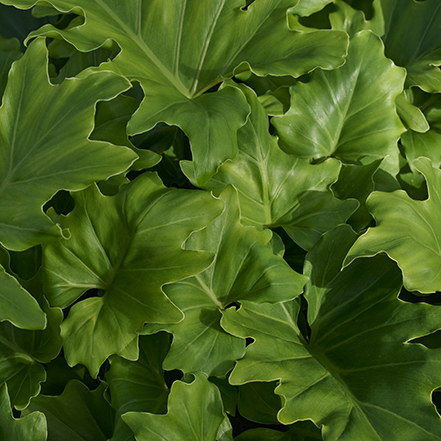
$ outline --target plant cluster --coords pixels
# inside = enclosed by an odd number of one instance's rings
[[[427,0],[0,0],[0,393],[0,439],[11,441],[384,441],[441,441],[441,368],[441,154],[441,1]]]

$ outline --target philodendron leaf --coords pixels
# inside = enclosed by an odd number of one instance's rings
[[[35,298],[26,291],[14,277],[6,272],[4,268],[0,264],[0,322],[7,320],[15,326],[24,329],[44,329],[46,326],[46,317]]]
[[[441,36],[439,32],[439,23],[441,19],[441,3],[437,0],[428,0],[424,1],[406,0],[401,1],[393,0],[380,0],[381,8],[385,23],[385,32],[383,38],[386,48],[386,56],[392,59],[397,65],[405,67],[407,71],[407,77],[406,82],[408,86],[418,86],[427,92],[436,93],[441,92],[441,73],[438,67],[441,63]]]
[[[162,441],[166,440],[181,441],[216,441],[218,430],[225,417],[221,396],[216,386],[208,381],[207,377],[203,374],[197,373],[193,382],[189,384],[179,381],[175,381],[172,386],[168,402],[168,411],[166,415],[155,415],[150,413],[130,412],[123,415],[123,419],[134,432],[137,441]]]
[[[272,122],[276,128],[281,140],[281,147],[286,151],[299,157],[308,158],[336,157],[346,162],[371,161],[389,155],[389,171],[395,174],[399,171],[397,141],[404,129],[396,113],[395,106],[395,98],[402,92],[405,76],[405,70],[397,67],[384,56],[384,47],[380,39],[370,31],[361,31],[352,38],[346,64],[341,68],[331,71],[316,71],[312,80],[305,84],[299,82],[291,88],[291,108],[284,116],[272,118]]]
[[[31,412],[36,411],[42,412],[46,416],[48,432],[48,441],[107,441],[112,435],[112,410],[110,405],[104,397],[106,386],[103,382],[97,389],[91,391],[81,382],[77,380],[72,380],[67,385],[63,393],[59,396],[48,396],[40,395],[32,400],[29,406],[25,411],[25,415]]]
[[[300,420],[311,419],[322,431],[324,441],[411,441],[419,439],[430,441],[441,441],[441,421],[431,401],[431,392],[440,385],[441,350],[432,350],[420,345],[406,343],[412,338],[430,333],[438,329],[441,323],[439,306],[405,303],[397,298],[401,285],[401,274],[394,262],[382,255],[367,259],[359,259],[323,286],[326,288],[316,319],[311,325],[310,341],[306,342],[296,326],[298,303],[256,304],[246,301],[237,312],[232,308],[224,312],[222,326],[233,335],[255,338],[255,342],[247,347],[247,355],[238,362],[230,377],[230,383],[239,385],[252,381],[281,381],[275,392],[282,397],[283,406],[278,415],[279,422],[290,424]],[[319,262],[324,256],[318,253]]]
[[[48,25],[31,34],[65,39],[82,51],[91,51],[111,38],[121,47],[121,51],[113,61],[101,68],[114,70],[132,80],[137,79],[144,89],[145,99],[129,125],[129,134],[143,133],[161,121],[181,127],[190,138],[198,183],[202,184],[212,176],[219,165],[237,154],[236,130],[244,124],[249,110],[243,95],[237,90],[228,87],[217,93],[201,94],[222,80],[251,67],[254,72],[263,76],[268,74],[299,76],[318,67],[329,69],[341,65],[346,54],[347,38],[345,33],[329,30],[306,33],[289,30],[287,22],[287,9],[296,4],[297,0],[256,1],[245,9],[245,0],[215,0],[201,3],[197,0],[176,0],[168,3],[161,0],[129,2],[92,0],[51,0],[51,4],[65,12],[77,6],[77,11],[85,16],[85,23],[71,29],[61,30]],[[37,0],[5,0],[1,2],[23,8],[33,7]]]
[[[3,95],[7,82],[9,70],[13,62],[19,59],[22,55],[19,41],[16,39],[6,39],[0,36],[0,100]]]
[[[438,169],[441,165],[441,153],[438,146],[441,141],[441,101],[438,95],[431,95],[428,101],[420,106],[425,108],[425,115],[430,126],[430,129],[424,133],[418,133],[415,129],[409,130],[402,135],[401,140],[405,155],[412,172],[414,169],[413,160],[423,156],[428,158],[432,161],[432,165]]]
[[[303,248],[308,249],[318,240],[321,234],[339,224],[345,222],[356,209],[359,204],[354,200],[342,201],[334,197],[328,187],[337,180],[342,164],[334,159],[329,159],[319,164],[311,165],[308,160],[299,159],[282,151],[277,144],[277,138],[269,134],[267,114],[252,90],[244,86],[240,86],[252,109],[248,122],[238,133],[239,155],[232,161],[228,161],[220,167],[219,172],[203,187],[218,194],[230,183],[238,190],[242,224],[253,225],[259,228],[266,227],[274,228],[282,226],[295,242]],[[189,177],[192,173],[189,163],[184,161],[180,164]]]
[[[429,196],[427,200],[421,201],[413,200],[402,189],[391,193],[373,192],[367,201],[367,206],[376,221],[376,226],[371,228],[362,236],[358,240],[350,250],[345,261],[346,265],[356,258],[362,256],[372,256],[379,253],[384,252],[397,262],[403,273],[404,286],[410,291],[419,291],[423,293],[430,293],[441,290],[441,275],[440,271],[441,259],[441,233],[439,229],[439,220],[441,216],[441,171],[432,167],[431,161],[426,158],[419,158],[412,163],[426,178]]]
[[[150,412],[154,414],[165,414],[167,409],[166,405],[169,393],[169,389],[166,384],[162,367],[163,361],[169,349],[170,337],[167,333],[160,333],[150,336],[142,336],[139,340],[140,354],[137,361],[130,361],[118,356],[110,357],[111,368],[106,374],[106,379],[108,383],[111,396],[111,403],[116,412],[116,417],[112,441],[134,441],[133,433],[121,418],[121,415],[130,411],[135,412]]]
[[[381,13],[380,0],[374,0],[372,4],[373,16],[371,20],[367,20],[364,11],[352,8],[348,3],[343,0],[335,0],[333,3],[333,10],[329,15],[329,19],[332,29],[344,31],[348,33],[351,38],[360,31],[365,30],[372,30],[375,34],[380,36],[384,34],[384,20]]]
[[[66,359],[71,366],[80,363],[86,365],[94,378],[99,368],[109,355],[118,354],[132,360],[138,358],[137,331],[146,322],[166,323],[180,321],[183,315],[170,301],[161,289],[162,285],[196,274],[211,264],[213,255],[198,251],[183,251],[181,246],[190,233],[207,225],[221,210],[222,203],[207,192],[165,188],[155,173],[145,173],[129,184],[122,187],[116,196],[110,197],[103,196],[95,186],[74,194],[75,208],[68,216],[59,219],[62,227],[69,229],[71,237],[48,245],[44,248],[43,265],[45,269],[46,291],[51,304],[66,308],[89,289],[98,289],[98,295],[76,303],[71,309],[68,318],[62,323],[62,334]]]
[[[45,416],[40,412],[35,412],[23,418],[17,419],[13,417],[11,406],[8,394],[8,389],[6,384],[0,384],[0,439],[11,441],[47,441],[47,428]]]
[[[130,87],[130,83],[125,79],[110,72],[90,72],[81,79],[69,79],[58,86],[50,85],[47,74],[47,52],[44,39],[39,38],[31,44],[23,57],[12,66],[0,112],[0,241],[7,249],[22,250],[49,239],[60,236],[60,231],[42,211],[42,206],[59,189],[79,190],[86,187],[96,180],[105,179],[128,168],[137,156],[130,149],[87,139],[94,125],[93,115],[97,101],[112,98]]]
[[[323,9],[326,5],[333,2],[333,0],[300,0],[295,6],[290,9],[290,13],[301,16],[308,16]]]
[[[275,255],[269,245],[272,235],[270,230],[260,231],[253,227],[243,227],[240,222],[240,212],[236,190],[229,185],[220,195],[225,207],[223,213],[209,224],[206,229],[192,234],[185,244],[184,249],[205,250],[215,254],[215,259],[210,267],[198,275],[164,287],[166,294],[184,313],[184,319],[177,324],[163,326],[157,325],[147,325],[144,331],[149,333],[164,329],[174,334],[172,346],[164,362],[164,368],[168,370],[179,369],[187,373],[201,371],[209,375],[224,376],[232,367],[235,359],[241,358],[245,351],[245,340],[234,337],[224,332],[220,326],[221,311],[232,303],[247,299],[257,302],[274,302],[292,299],[301,294],[306,278],[292,270],[281,256]]]
[[[285,432],[264,428],[260,428],[248,430],[242,433],[237,438],[236,436],[235,441],[322,441],[322,437],[318,428],[310,421],[300,421],[292,425],[289,430]]]
[[[43,330],[32,331],[19,329],[6,322],[0,324],[0,383],[5,382],[7,383],[12,403],[17,409],[24,409],[29,404],[29,400],[40,393],[40,383],[46,380],[46,371],[41,363],[48,363],[57,356],[61,349],[60,325],[63,314],[59,308],[50,308],[45,298],[40,298],[40,304],[47,317],[47,327]]]
[[[430,127],[428,122],[423,112],[417,107],[410,103],[407,97],[406,91],[404,91],[396,98],[397,112],[404,124],[410,129],[417,132],[424,133],[428,131]]]
[[[106,141],[115,144],[131,148],[139,157],[133,164],[131,169],[135,170],[139,170],[152,167],[161,160],[161,156],[150,150],[146,150],[137,148],[128,140],[126,127],[129,120],[138,107],[140,103],[135,99],[124,95],[120,95],[111,101],[105,101],[98,103],[97,110],[95,127],[90,137],[95,140]]]

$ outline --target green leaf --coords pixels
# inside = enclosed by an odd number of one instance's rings
[[[364,235],[360,237],[351,249],[345,261],[346,265],[357,257],[364,256],[372,256],[379,253],[384,252],[397,262],[403,273],[404,286],[410,291],[419,291],[423,293],[430,293],[440,290],[441,282],[440,266],[441,262],[441,238],[438,226],[441,213],[440,205],[441,201],[441,171],[432,167],[431,161],[426,158],[421,158],[412,162],[417,170],[421,172],[426,178],[429,196],[427,200],[421,201],[412,200],[403,190],[387,193],[373,192],[367,201],[367,206],[376,221],[376,226],[369,229]]]
[[[333,0],[300,0],[295,6],[290,9],[290,13],[301,16],[305,17],[310,15],[321,10],[328,4],[333,2]]]
[[[139,157],[132,165],[130,169],[136,170],[140,170],[153,167],[161,160],[161,156],[152,151],[137,148],[128,140],[126,127],[132,115],[139,106],[139,102],[133,98],[124,95],[120,95],[111,101],[105,101],[98,103],[94,130],[90,136],[90,139],[95,140],[106,141],[117,145],[126,146],[132,149]]]
[[[332,71],[316,71],[313,79],[308,84],[299,83],[291,87],[291,108],[284,116],[274,117],[272,121],[280,137],[282,149],[299,157],[308,158],[318,158],[334,156],[345,162],[356,163],[363,159],[364,163],[391,155],[389,169],[395,175],[398,171],[398,154],[397,141],[404,129],[395,111],[395,98],[402,92],[405,75],[404,69],[398,68],[383,55],[384,48],[380,39],[369,31],[363,31],[355,35],[350,43],[347,61],[343,67]]]
[[[106,374],[106,380],[109,385],[112,406],[116,412],[116,418],[113,436],[110,441],[134,441],[133,433],[123,421],[121,415],[130,411],[135,412],[150,412],[154,414],[165,414],[169,390],[165,382],[162,366],[163,361],[169,349],[170,339],[166,333],[159,333],[151,336],[142,336],[139,340],[140,354],[137,361],[129,361],[117,356],[110,357],[111,368]]]
[[[430,129],[424,133],[417,133],[416,129],[409,130],[402,135],[401,140],[404,150],[405,155],[411,170],[415,172],[415,168],[412,161],[422,156],[429,158],[432,162],[433,166],[439,168],[441,164],[441,155],[438,146],[441,141],[441,124],[440,120],[441,112],[441,102],[438,95],[431,95],[429,99],[419,106],[425,110],[425,115],[430,126]]]
[[[305,260],[304,273],[309,279],[305,287],[305,297],[308,303],[308,324],[313,324],[318,315],[329,286],[333,280],[340,272],[345,258],[349,250],[356,240],[358,236],[348,225],[341,225],[324,234],[317,243],[307,255]]]
[[[168,411],[166,415],[156,415],[149,413],[129,412],[123,415],[123,419],[134,432],[137,441],[161,441],[165,440],[182,441],[215,441],[219,427],[223,422],[225,416],[221,396],[216,386],[209,382],[205,375],[199,373],[194,375],[196,380],[189,384],[179,381],[173,382],[168,403]]]
[[[384,34],[384,21],[379,0],[374,0],[372,4],[373,12],[373,18],[370,20],[366,20],[365,14],[362,10],[354,9],[346,2],[342,0],[335,0],[333,4],[334,10],[329,14],[329,18],[332,28],[333,29],[347,32],[351,38],[360,31],[365,30],[372,30],[375,34],[380,36]]]
[[[6,273],[5,269],[0,264],[0,322],[6,320],[18,328],[34,330],[39,329],[44,329],[46,326],[46,316],[35,299],[27,292],[13,276]]]
[[[223,79],[250,68],[259,75],[286,75],[299,76],[318,67],[329,69],[341,65],[347,49],[347,34],[336,31],[321,31],[306,33],[289,30],[287,22],[287,9],[296,4],[296,0],[277,0],[270,2],[254,2],[244,11],[244,0],[219,0],[202,3],[196,0],[177,0],[169,4],[159,0],[121,5],[117,0],[104,2],[97,0],[51,0],[51,4],[63,11],[79,6],[86,17],[84,25],[61,31],[49,25],[32,34],[65,39],[82,51],[96,49],[111,37],[121,48],[120,54],[103,69],[111,69],[141,83],[145,94],[145,99],[129,124],[129,134],[142,133],[161,121],[180,127],[190,137],[197,180],[201,185],[210,178],[221,163],[237,154],[236,130],[244,124],[249,110],[245,100],[239,91],[227,88],[217,93],[201,95]],[[36,0],[15,0],[5,2],[23,8],[30,8]]]
[[[32,400],[31,403],[24,413],[27,414],[34,411],[42,412],[46,416],[48,431],[48,441],[105,441],[111,437],[112,433],[112,410],[104,395],[106,385],[103,383],[92,392],[81,382],[77,380],[72,380],[67,385],[61,396],[48,396],[40,395]]]
[[[12,67],[0,110],[0,206],[0,241],[7,249],[22,250],[52,238],[60,236],[60,231],[43,213],[41,207],[59,189],[79,190],[86,187],[96,180],[103,179],[127,169],[137,156],[126,147],[119,147],[103,142],[89,141],[88,137],[93,127],[94,107],[99,100],[112,98],[130,86],[127,80],[110,72],[88,73],[81,79],[71,79],[58,86],[50,85],[47,74],[47,52],[44,39],[37,39],[30,46],[23,57]],[[68,137],[69,143],[64,142]]]
[[[420,345],[406,343],[412,338],[430,333],[440,327],[439,306],[405,303],[396,298],[401,286],[401,273],[393,262],[383,255],[370,259],[359,259],[328,282],[327,276],[321,285],[326,291],[322,299],[317,317],[311,325],[310,342],[305,341],[297,329],[296,320],[298,305],[293,302],[257,305],[246,301],[238,312],[231,309],[225,311],[221,326],[234,335],[254,338],[256,342],[247,347],[247,355],[238,362],[230,377],[230,383],[239,385],[252,381],[281,381],[275,392],[281,396],[284,404],[277,417],[281,423],[290,424],[298,420],[310,419],[320,428],[326,441],[394,441],[423,439],[429,441],[441,440],[441,421],[431,401],[431,393],[440,383],[441,354],[439,350],[430,350]],[[318,252],[311,265],[320,264],[323,254]]]
[[[164,287],[165,294],[184,312],[184,319],[176,324],[163,326],[159,325],[148,325],[143,332],[151,333],[163,328],[174,335],[170,351],[164,362],[164,368],[168,370],[179,369],[186,373],[201,371],[208,375],[223,376],[232,368],[235,359],[241,358],[245,351],[245,341],[225,333],[220,326],[221,312],[232,303],[248,299],[257,302],[276,302],[291,299],[301,294],[306,279],[291,269],[281,256],[275,255],[268,245],[273,235],[269,230],[259,231],[253,227],[243,227],[240,223],[240,212],[237,193],[233,187],[229,186],[219,195],[225,206],[223,213],[209,224],[206,229],[192,234],[185,244],[184,249],[205,250],[215,254],[215,259],[210,267],[198,275]]]
[[[87,366],[93,377],[97,375],[99,368],[109,355],[117,354],[132,360],[138,358],[137,331],[146,321],[160,323],[175,322],[182,319],[182,313],[170,301],[161,289],[162,285],[196,274],[212,263],[212,255],[204,252],[182,250],[181,245],[192,231],[202,228],[221,211],[221,203],[206,192],[171,189],[165,188],[155,174],[145,173],[130,184],[123,187],[115,197],[104,197],[95,186],[74,194],[75,208],[68,216],[59,219],[63,228],[69,228],[71,239],[62,239],[45,247],[43,265],[45,269],[46,291],[51,304],[63,307],[69,306],[88,290],[98,289],[98,295],[76,303],[71,309],[68,318],[62,323],[62,333],[66,358],[71,366],[79,362]]]
[[[3,5],[0,5],[0,35],[5,38],[15,38],[22,42],[23,42],[29,33],[48,23],[50,19],[44,18],[38,18],[32,15],[32,11],[25,11],[16,9],[16,8]]]
[[[23,418],[15,419],[12,414],[11,406],[8,394],[8,389],[5,383],[0,386],[0,438],[9,441],[47,441],[47,429],[45,416],[40,412],[35,412]]]
[[[7,83],[9,71],[13,62],[21,58],[22,54],[19,41],[16,39],[5,39],[0,36],[0,100],[2,98]]]
[[[253,382],[239,386],[238,410],[243,417],[251,421],[264,424],[278,424],[277,413],[281,407],[281,400],[279,396],[275,395],[274,390],[276,384],[272,383],[267,383]]]
[[[287,432],[282,432],[265,428],[260,428],[248,430],[242,433],[237,438],[236,436],[235,441],[321,441],[322,437],[320,434],[320,430],[310,421],[300,421],[293,424]]]
[[[366,165],[343,164],[337,183],[332,185],[332,190],[336,197],[343,199],[353,198],[359,201],[359,207],[347,221],[354,229],[359,230],[367,226],[372,219],[366,206],[366,199],[374,189],[374,176],[383,160],[380,159]]]
[[[398,114],[405,125],[412,130],[418,132],[423,133],[429,131],[429,125],[423,112],[417,107],[411,104],[408,100],[407,95],[405,91],[398,95],[396,100],[397,110]]]
[[[41,363],[48,363],[57,356],[61,349],[60,325],[63,314],[59,308],[51,308],[44,297],[38,300],[47,317],[47,325],[45,329],[40,331],[21,330],[8,323],[0,323],[0,383],[7,382],[12,404],[18,409],[25,409],[29,403],[30,398],[38,395],[40,391],[40,383],[46,380],[46,371]]]
[[[439,23],[441,19],[441,7],[438,0],[427,0],[423,1],[405,0],[398,2],[394,0],[381,0],[380,3],[385,22],[385,32],[383,38],[386,48],[386,56],[392,59],[397,65],[405,67],[407,71],[407,77],[406,82],[407,86],[418,86],[427,92],[434,93],[441,92],[441,73],[438,67],[441,63],[441,36],[439,32]]]
[[[264,109],[251,89],[243,86],[240,88],[249,101],[252,111],[248,122],[238,133],[239,153],[233,161],[229,161],[219,168],[219,172],[203,187],[218,193],[230,183],[238,190],[242,224],[253,225],[259,228],[266,227],[274,228],[282,226],[296,243],[307,250],[317,241],[322,233],[345,221],[355,210],[358,204],[355,200],[341,201],[333,196],[328,187],[337,180],[341,165],[338,160],[330,159],[312,166],[309,161],[297,158],[280,150],[277,144],[277,138],[268,133],[268,119]],[[188,163],[180,162],[188,177],[192,172]]]

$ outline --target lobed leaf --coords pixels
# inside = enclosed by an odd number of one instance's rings
[[[439,245],[441,241],[438,225],[440,216],[441,186],[441,171],[433,168],[431,162],[428,158],[419,158],[412,163],[426,178],[429,196],[427,200],[417,201],[410,198],[405,191],[400,190],[390,193],[373,192],[369,197],[367,203],[368,208],[374,217],[377,225],[371,228],[362,236],[358,240],[350,250],[344,264],[346,265],[356,258],[362,256],[371,256],[384,252],[397,262],[403,273],[404,286],[410,291],[419,291],[423,293],[429,293],[440,290],[441,284],[440,266],[441,262],[441,250]]]
[[[0,435],[2,439],[13,441],[47,441],[47,429],[45,416],[40,412],[35,412],[23,418],[17,419],[14,418],[12,412],[6,384],[0,384]]]
[[[237,192],[229,185],[220,196],[225,208],[222,214],[211,222],[204,230],[192,234],[185,244],[185,249],[212,251],[215,257],[211,266],[201,273],[176,283],[165,286],[164,290],[169,297],[184,313],[184,319],[177,324],[165,325],[147,325],[141,333],[151,333],[163,328],[174,335],[170,351],[164,361],[164,368],[168,370],[180,369],[186,373],[202,371],[208,375],[224,376],[232,367],[235,359],[241,358],[245,351],[245,341],[225,333],[220,326],[221,312],[231,303],[249,299],[258,302],[275,302],[291,299],[301,294],[306,279],[291,269],[281,256],[275,255],[268,244],[272,235],[269,230],[259,231],[253,227],[243,227],[240,223],[240,215]]]
[[[347,42],[346,34],[335,31],[321,31],[305,33],[290,30],[287,21],[287,9],[296,4],[296,0],[278,0],[270,2],[256,1],[244,10],[244,0],[219,0],[202,3],[196,0],[176,0],[165,3],[161,0],[146,1],[138,0],[123,4],[115,0],[104,2],[100,0],[51,0],[50,4],[62,11],[75,10],[85,16],[85,24],[62,31],[48,24],[30,36],[43,35],[64,39],[83,51],[94,50],[113,38],[121,48],[121,52],[114,60],[103,68],[112,70],[141,83],[145,94],[145,99],[129,124],[129,133],[133,135],[149,130],[161,121],[181,127],[190,138],[197,181],[202,184],[210,178],[220,164],[237,154],[236,132],[245,122],[249,109],[243,95],[237,90],[227,87],[217,93],[202,94],[223,79],[250,68],[259,75],[301,75],[318,67],[328,69],[341,65],[346,52]],[[28,8],[36,4],[36,0],[3,1],[21,8]]]
[[[45,246],[43,264],[45,271],[47,296],[52,304],[64,307],[69,306],[88,290],[98,289],[98,296],[92,296],[73,305],[66,320],[62,323],[62,333],[66,358],[71,366],[82,362],[96,378],[99,368],[109,355],[117,354],[132,360],[138,358],[137,335],[136,330],[148,322],[175,322],[182,319],[182,314],[161,290],[162,285],[196,274],[206,268],[212,261],[211,255],[204,252],[182,250],[181,245],[192,231],[202,228],[219,213],[221,204],[208,193],[165,188],[155,174],[147,173],[121,188],[117,196],[109,197],[103,196],[95,186],[74,194],[75,208],[68,216],[60,219],[63,228],[69,228],[72,237]]]
[[[380,39],[370,31],[361,31],[351,39],[346,65],[330,72],[317,71],[309,83],[298,83],[291,87],[291,108],[284,116],[274,117],[272,121],[280,138],[282,149],[296,156],[306,158],[322,158],[332,156],[350,163],[368,162],[390,155],[389,168],[393,175],[398,172],[398,154],[397,141],[404,129],[396,113],[395,106],[395,99],[403,90],[405,71],[395,66],[384,55],[384,47]]]
[[[47,72],[47,52],[44,39],[38,39],[30,45],[23,57],[13,65],[0,109],[0,213],[0,242],[8,249],[23,250],[37,244],[60,236],[60,231],[42,211],[42,205],[60,189],[78,190],[86,187],[96,180],[105,179],[128,168],[137,157],[130,149],[87,139],[93,127],[94,107],[99,100],[112,98],[131,86],[127,80],[110,72],[85,73],[81,79],[75,78],[67,80],[58,86],[50,85]]]
[[[279,421],[287,425],[299,420],[310,419],[320,427],[325,441],[374,440],[383,441],[424,439],[440,440],[441,420],[430,400],[431,393],[439,384],[440,352],[407,342],[412,338],[432,332],[440,327],[438,307],[424,304],[409,304],[396,299],[401,286],[401,274],[394,263],[385,256],[377,256],[371,259],[360,259],[334,277],[315,279],[324,291],[315,320],[311,325],[311,335],[308,343],[301,335],[296,324],[298,305],[293,302],[259,305],[244,301],[241,309],[225,311],[221,326],[234,335],[254,338],[255,342],[247,348],[247,355],[238,362],[230,377],[231,384],[242,384],[252,381],[281,381],[275,392],[282,396],[283,406],[278,415]],[[317,253],[312,264],[320,263],[323,253]]]
[[[135,434],[137,441],[162,441],[166,439],[178,441],[216,441],[219,427],[223,423],[225,415],[219,390],[210,382],[204,374],[194,374],[195,380],[189,384],[179,381],[173,382],[168,403],[168,411],[166,415],[155,415],[150,413],[130,412],[123,415],[123,420],[128,424]]]

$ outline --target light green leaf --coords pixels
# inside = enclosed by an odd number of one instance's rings
[[[105,400],[104,393],[107,386],[103,383],[91,392],[83,383],[77,380],[72,380],[67,385],[63,393],[59,396],[48,396],[40,395],[32,400],[24,414],[35,411],[41,412],[46,416],[48,431],[48,441],[105,441],[111,437],[112,433],[112,410],[109,403]]]
[[[61,349],[60,325],[63,315],[59,308],[50,308],[45,298],[39,299],[40,305],[47,317],[47,325],[45,329],[40,331],[21,330],[8,323],[0,323],[0,383],[7,382],[12,404],[18,409],[25,409],[29,403],[30,398],[38,395],[40,391],[40,383],[46,380],[46,371],[41,363],[48,363],[57,356]]]
[[[430,129],[424,133],[416,133],[415,129],[409,130],[402,135],[401,142],[404,148],[404,153],[411,169],[415,173],[415,168],[412,161],[422,156],[429,158],[432,162],[433,166],[439,168],[441,165],[441,153],[438,147],[441,141],[441,102],[438,94],[430,96],[429,100],[419,105],[424,109],[427,120],[430,125]]]
[[[127,80],[110,72],[89,73],[81,79],[71,79],[58,86],[50,85],[47,74],[47,52],[44,39],[37,39],[30,46],[23,57],[13,65],[0,109],[0,207],[0,241],[7,249],[22,250],[52,238],[60,236],[60,231],[43,213],[41,207],[59,189],[79,190],[86,187],[96,180],[103,179],[127,169],[136,158],[135,154],[127,147],[119,147],[103,142],[90,141],[88,137],[93,127],[94,107],[98,100],[113,98],[131,85]]]
[[[280,150],[277,144],[277,138],[269,134],[267,114],[252,90],[244,86],[240,88],[249,101],[252,111],[247,123],[238,133],[239,153],[233,161],[229,161],[219,168],[219,172],[203,187],[218,194],[226,185],[231,184],[238,190],[242,224],[253,225],[259,228],[266,227],[274,228],[282,226],[296,243],[307,250],[317,241],[322,233],[345,221],[356,209],[358,204],[355,200],[343,201],[334,198],[328,187],[337,180],[341,166],[340,161],[329,159],[319,164],[311,165],[308,160],[299,159]],[[192,171],[189,163],[184,161],[180,163],[187,176],[191,176]]]
[[[295,6],[290,9],[290,13],[304,17],[312,14],[319,11],[324,8],[327,4],[331,3],[335,0],[299,0],[296,6]]]
[[[441,3],[437,0],[427,0],[423,1],[405,0],[401,1],[393,0],[381,0],[380,3],[385,22],[385,32],[383,38],[386,48],[385,52],[387,57],[391,58],[397,65],[405,67],[407,71],[407,77],[406,82],[407,86],[418,86],[427,92],[434,93],[441,92],[441,73],[438,67],[441,63],[441,35],[439,31],[439,23],[441,19]]]
[[[417,107],[411,104],[408,100],[407,95],[405,90],[396,99],[397,110],[398,114],[405,125],[412,130],[418,132],[423,133],[429,131],[429,125],[423,112]]]
[[[433,332],[439,328],[441,323],[439,307],[425,304],[409,304],[396,299],[401,287],[401,274],[395,264],[383,255],[369,259],[359,259],[321,287],[327,291],[322,299],[317,317],[311,325],[311,335],[308,343],[301,336],[296,325],[298,303],[258,304],[244,301],[241,309],[225,311],[221,326],[234,335],[254,338],[255,342],[247,347],[247,355],[238,362],[230,377],[230,383],[238,385],[253,381],[281,381],[275,392],[282,396],[283,406],[277,418],[286,425],[299,420],[311,419],[322,431],[323,438],[327,441],[411,441],[416,440],[439,441],[441,437],[441,421],[431,401],[431,392],[440,385],[441,351],[428,349],[421,345],[406,343],[412,338]],[[324,255],[318,253],[312,262],[313,267],[322,261]]]
[[[169,390],[165,382],[162,364],[169,348],[170,338],[166,333],[159,333],[151,336],[142,336],[139,340],[140,354],[137,361],[129,361],[117,356],[110,357],[111,368],[106,374],[106,380],[109,385],[112,406],[116,412],[116,418],[113,436],[110,441],[134,441],[133,433],[123,421],[121,415],[130,411],[139,412],[150,412],[154,414],[166,414],[166,406]]]
[[[0,439],[11,441],[47,441],[47,428],[45,416],[40,412],[35,412],[23,418],[17,419],[13,417],[11,406],[8,394],[8,389],[5,383],[0,386]]]
[[[189,384],[179,381],[173,382],[168,403],[168,411],[166,415],[155,415],[150,413],[130,412],[123,415],[123,419],[134,432],[137,441],[162,441],[166,440],[181,441],[215,441],[218,430],[225,417],[220,393],[216,386],[209,382],[205,374],[194,374],[195,380]]]
[[[405,70],[397,67],[384,56],[384,48],[380,39],[369,31],[362,31],[351,39],[347,61],[343,67],[332,71],[316,71],[313,79],[308,84],[298,83],[291,87],[291,108],[284,116],[274,117],[272,121],[280,137],[282,149],[299,157],[308,158],[319,158],[333,156],[350,163],[357,163],[363,159],[364,163],[391,155],[390,172],[398,173],[398,153],[397,142],[404,129],[395,111],[395,98],[402,92],[405,75]]]
[[[44,329],[46,326],[46,315],[41,309],[37,302],[20,284],[13,276],[7,273],[4,268],[0,264],[0,322],[6,320],[18,328],[27,329]]]
[[[145,99],[129,124],[129,134],[134,135],[148,130],[161,121],[181,127],[190,138],[197,180],[201,185],[212,176],[219,165],[237,154],[236,130],[244,124],[249,110],[243,95],[239,91],[226,88],[217,93],[202,94],[226,78],[250,68],[259,75],[286,75],[299,76],[318,67],[329,69],[341,65],[347,49],[347,37],[345,33],[329,30],[306,33],[289,30],[287,22],[287,9],[296,4],[296,0],[255,1],[244,11],[244,0],[218,0],[202,3],[196,0],[164,2],[160,0],[145,2],[139,0],[123,4],[117,0],[103,2],[99,0],[51,0],[51,4],[63,11],[78,7],[77,11],[85,15],[85,24],[71,29],[60,30],[48,25],[33,34],[65,39],[82,51],[89,51],[99,47],[111,38],[121,47],[121,51],[113,61],[102,68],[114,70],[130,79],[140,81],[145,94]],[[4,2],[22,8],[30,8],[36,0],[9,0]]]
[[[219,195],[225,207],[222,214],[211,222],[204,230],[192,234],[185,244],[185,249],[210,251],[215,254],[215,259],[210,267],[198,275],[164,287],[166,294],[183,312],[185,317],[181,322],[171,325],[148,325],[142,332],[151,333],[163,328],[174,335],[170,351],[164,362],[164,368],[168,370],[179,369],[186,373],[201,371],[208,375],[223,376],[232,368],[235,360],[242,357],[245,352],[245,340],[234,337],[224,332],[220,326],[221,312],[232,303],[248,299],[257,302],[276,302],[291,299],[301,294],[306,279],[291,269],[281,256],[275,255],[269,245],[272,235],[270,230],[259,231],[253,227],[243,227],[240,223],[240,214],[237,193],[233,187],[229,186]]]
[[[16,39],[5,39],[0,36],[0,100],[3,95],[7,82],[9,70],[13,62],[19,59],[22,55],[19,41]]]
[[[441,214],[441,171],[432,167],[431,161],[426,158],[419,158],[412,163],[426,178],[429,196],[427,200],[421,201],[413,200],[402,189],[391,193],[374,192],[367,200],[367,206],[376,221],[376,226],[369,229],[364,235],[360,237],[351,249],[345,261],[346,265],[354,259],[361,256],[371,256],[384,252],[397,262],[403,273],[404,286],[410,291],[419,291],[423,293],[431,293],[440,290],[441,282],[440,266],[441,262],[441,237],[438,225]]]
[[[66,307],[71,304],[88,290],[98,289],[98,295],[76,303],[71,309],[68,318],[62,323],[62,333],[66,358],[71,366],[80,363],[86,365],[94,378],[99,368],[109,355],[117,354],[132,360],[138,358],[137,337],[136,330],[146,322],[163,323],[176,322],[182,319],[182,313],[170,301],[161,289],[162,285],[196,274],[212,263],[212,254],[196,251],[184,251],[180,247],[192,231],[202,228],[221,211],[221,203],[206,192],[165,188],[154,173],[145,173],[130,184],[122,187],[117,195],[112,197],[103,196],[95,186],[73,194],[76,208],[67,216],[59,220],[63,228],[69,228],[71,239],[62,239],[45,247],[43,265],[45,269],[46,291],[51,304]]]

